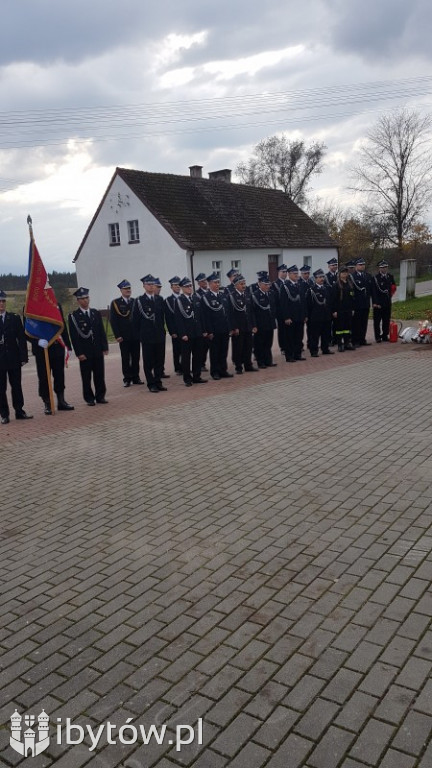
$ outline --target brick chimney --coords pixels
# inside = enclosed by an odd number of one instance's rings
[[[221,180],[226,182],[229,183],[231,182],[231,173],[232,173],[231,169],[224,169],[216,171],[209,173],[209,179],[214,180]]]
[[[194,165],[189,167],[190,173],[190,177],[193,178],[202,178],[202,169],[203,167],[198,165]]]

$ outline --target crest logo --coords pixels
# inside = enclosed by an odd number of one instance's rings
[[[36,719],[35,715],[25,715],[24,719],[16,710],[10,718],[11,724],[10,746],[17,752],[25,757],[29,756],[34,757],[44,751],[48,746],[50,742],[49,729],[49,717],[43,709]],[[37,731],[33,728],[37,718]]]

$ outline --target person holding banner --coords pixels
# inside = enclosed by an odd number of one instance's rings
[[[17,420],[25,420],[34,418],[24,411],[24,401],[21,383],[21,367],[28,362],[28,355],[26,339],[20,317],[16,313],[6,312],[6,293],[0,289],[0,424],[9,424],[10,414],[6,391],[8,378],[10,384],[13,406]]]
[[[59,411],[73,411],[75,407],[67,403],[64,396],[65,386],[65,365],[70,353],[72,346],[66,326],[65,324],[61,334],[49,347],[47,339],[30,339],[32,348],[32,352],[35,358],[38,380],[38,393],[44,404],[44,412],[47,416],[52,414],[51,404],[44,349],[48,349],[49,366],[53,377],[53,388],[57,398]],[[58,307],[64,323],[64,317],[62,309],[59,304]]]

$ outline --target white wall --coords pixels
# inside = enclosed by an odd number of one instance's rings
[[[203,271],[207,276],[212,270],[212,262],[217,261],[222,261],[221,274],[222,285],[228,284],[227,272],[231,269],[233,261],[241,261],[241,272],[245,277],[247,284],[255,283],[257,270],[268,270],[268,255],[278,255],[278,263],[285,263],[288,267],[296,263],[299,268],[303,265],[305,257],[310,257],[311,271],[321,268],[328,272],[327,260],[338,255],[336,248],[322,248],[310,249],[304,248],[282,249],[274,249],[270,248],[266,249],[234,250],[230,251],[196,251],[193,256],[194,276]]]
[[[103,206],[89,234],[76,263],[78,286],[82,286],[90,289],[90,303],[95,308],[104,309],[119,292],[117,285],[122,279],[128,279],[132,285],[132,292],[135,297],[143,293],[143,288],[140,278],[149,272],[160,278],[163,284],[162,293],[166,296],[169,292],[168,280],[175,275],[184,276],[188,271],[186,254],[121,179],[116,177],[108,193]],[[140,243],[129,244],[127,222],[131,220],[139,220]],[[117,246],[110,246],[108,223],[119,223],[121,244]]]

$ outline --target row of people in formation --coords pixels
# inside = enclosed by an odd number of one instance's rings
[[[201,375],[209,358],[211,377],[216,380],[233,376],[228,371],[229,338],[232,346],[232,360],[237,374],[274,366],[272,351],[274,332],[277,328],[280,349],[289,364],[302,359],[304,330],[306,325],[307,346],[312,357],[317,357],[320,349],[323,354],[332,354],[331,346],[336,343],[339,351],[351,350],[366,344],[367,321],[371,299],[374,307],[374,327],[377,341],[387,341],[393,281],[386,262],[380,262],[378,274],[373,278],[364,271],[364,260],[358,260],[350,274],[350,264],[339,269],[335,258],[328,262],[329,271],[317,270],[311,279],[307,267],[279,265],[277,281],[271,282],[267,272],[257,272],[257,282],[248,288],[242,275],[235,269],[228,273],[229,285],[221,290],[219,277],[216,273],[206,276],[202,273],[196,276],[197,290],[189,278],[172,277],[170,282],[171,295],[164,299],[160,295],[160,281],[149,274],[142,278],[144,293],[133,300],[129,281],[123,280],[118,285],[121,295],[111,302],[110,317],[113,333],[120,346],[124,387],[141,383],[139,370],[141,349],[146,385],[151,392],[164,391],[165,336],[167,329],[172,339],[174,371],[182,376],[186,386],[205,382]],[[87,368],[88,356],[81,346],[90,330],[89,321],[83,314],[89,305],[89,291],[81,287],[76,293],[80,308],[70,316],[71,337],[77,356],[85,356],[83,368]],[[95,391],[97,400],[104,397],[104,384],[97,390],[96,381],[101,379],[96,370]],[[88,383],[83,395],[87,401],[94,401]],[[92,332],[92,346],[99,334],[95,328]],[[101,320],[97,324],[103,330]]]
[[[124,387],[144,383],[140,377],[140,351],[147,385],[151,392],[164,391],[165,340],[166,328],[171,335],[175,373],[182,375],[186,386],[205,382],[202,376],[209,356],[211,377],[216,380],[233,376],[228,371],[229,338],[232,342],[232,360],[237,374],[274,366],[272,352],[274,332],[277,328],[280,349],[288,364],[303,359],[303,336],[306,325],[307,346],[312,357],[332,353],[331,346],[336,343],[339,351],[351,350],[366,344],[367,321],[371,302],[373,306],[375,341],[387,341],[394,281],[385,261],[379,263],[379,272],[373,277],[365,272],[363,259],[338,269],[337,259],[330,259],[328,272],[317,270],[311,279],[309,267],[279,265],[277,279],[272,283],[266,271],[257,272],[257,283],[248,287],[238,270],[229,270],[229,285],[221,291],[219,275],[198,274],[196,292],[189,278],[173,277],[170,281],[171,295],[164,299],[160,296],[161,281],[149,274],[142,278],[144,293],[137,299],[132,299],[130,281],[124,280],[118,284],[121,295],[111,302],[110,319],[113,332],[120,347]],[[108,354],[108,343],[101,314],[90,306],[89,289],[80,288],[75,292],[78,308],[69,315],[69,335],[66,323],[61,337],[49,347],[49,358],[59,410],[74,410],[64,397],[65,383],[64,368],[65,350],[73,348],[79,361],[84,400],[90,405],[106,403],[104,355]],[[18,419],[31,418],[25,413],[21,384],[21,365],[28,361],[26,340],[19,316],[5,311],[6,294],[0,290],[0,415],[2,423],[9,423],[9,407],[6,395],[7,376],[12,390],[12,403]],[[52,413],[45,365],[44,340],[32,340],[32,349],[36,359],[40,395],[47,415]]]

